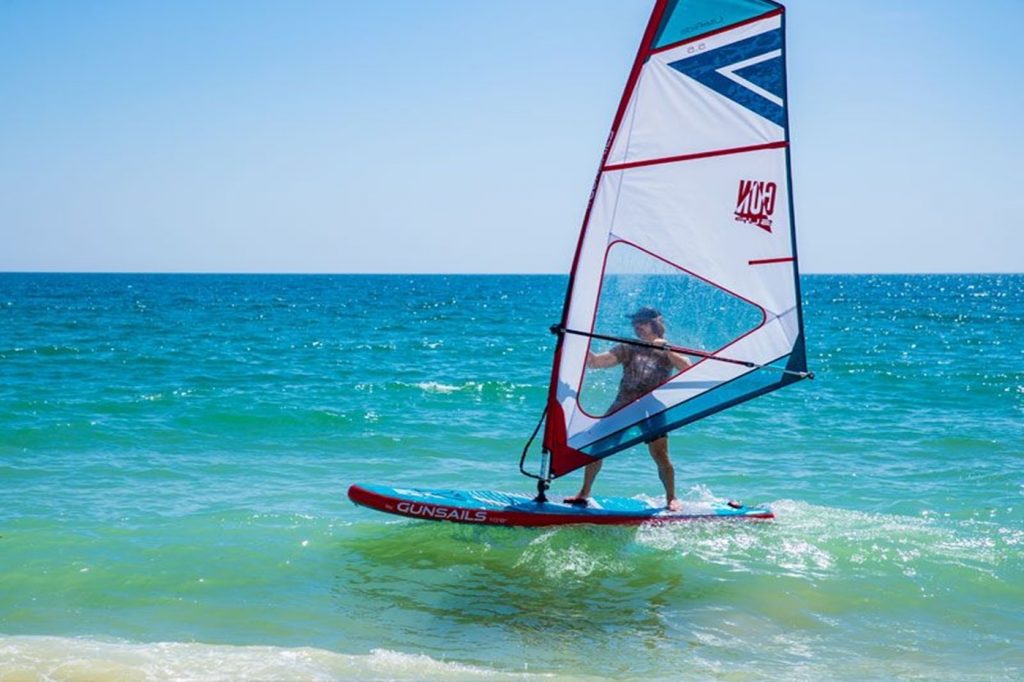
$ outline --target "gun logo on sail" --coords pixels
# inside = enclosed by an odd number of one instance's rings
[[[771,233],[772,219],[776,204],[777,184],[769,181],[740,180],[736,208],[734,215],[736,221],[752,224],[766,231]]]

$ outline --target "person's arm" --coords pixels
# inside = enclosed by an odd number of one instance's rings
[[[624,362],[623,356],[626,351],[625,347],[620,344],[615,346],[608,351],[601,353],[594,353],[588,350],[588,355],[586,365],[589,368],[608,368]]]
[[[612,352],[605,352],[596,354],[588,350],[588,355],[586,365],[589,368],[607,368],[619,364],[619,360]]]
[[[673,351],[664,351],[672,364],[677,370],[682,371],[692,366],[691,360],[684,355]],[[658,344],[666,344],[667,342],[663,339],[654,339],[653,343]]]

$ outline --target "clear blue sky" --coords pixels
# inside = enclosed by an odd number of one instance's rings
[[[653,0],[425,0],[353,1],[165,0],[5,0],[0,3],[0,270],[286,272],[566,272],[602,147]],[[795,0],[786,4],[796,213],[804,272],[1024,271],[1024,79],[1024,1]]]

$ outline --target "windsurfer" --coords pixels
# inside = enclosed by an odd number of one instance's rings
[[[606,413],[611,413],[649,393],[669,379],[674,373],[684,370],[691,365],[690,360],[681,354],[667,350],[661,350],[622,342],[605,352],[599,353],[588,352],[587,368],[609,368],[620,364],[624,367],[617,395]],[[661,436],[647,443],[649,451],[657,466],[660,479],[665,489],[667,508],[676,512],[682,507],[675,495],[674,468],[669,457],[667,436]],[[653,344],[664,344],[665,326],[660,313],[652,307],[642,307],[630,317],[636,336],[642,341]],[[595,479],[602,466],[602,459],[585,466],[583,485],[576,496],[564,499],[568,503],[585,505]]]

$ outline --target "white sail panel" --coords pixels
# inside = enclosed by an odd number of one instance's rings
[[[628,241],[731,292],[774,311],[792,307],[795,295],[795,285],[791,266],[769,268],[749,265],[751,261],[792,257],[787,178],[784,149],[771,149],[754,152],[636,168],[604,174],[610,181],[615,174],[622,174],[617,194],[612,213],[594,213],[590,222],[595,232],[605,232],[613,239]],[[737,218],[737,212],[743,202],[758,200],[765,227]],[[741,197],[748,183],[757,183],[763,197]]]
[[[684,65],[687,60],[699,59],[704,55],[728,53],[728,48],[765,34],[781,33],[781,16],[777,15],[738,28],[653,54],[645,64],[624,119],[624,130],[617,135],[606,164],[615,165],[711,151],[740,148],[785,140],[784,127],[684,73],[670,64]],[[742,78],[743,69],[734,68],[761,57],[781,58],[781,51],[775,56],[774,40],[761,47],[754,44],[719,59],[708,59],[707,68],[718,67],[723,79]],[[713,85],[728,86],[726,82],[717,78]],[[752,81],[745,79],[752,87],[759,87]]]

